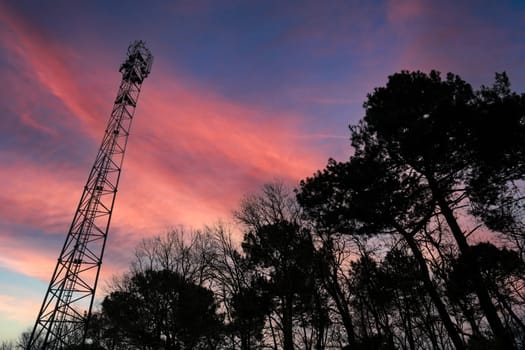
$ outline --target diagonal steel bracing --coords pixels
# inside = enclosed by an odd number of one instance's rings
[[[131,124],[143,81],[150,73],[153,57],[142,41],[136,41],[129,46],[126,59],[120,68],[122,79],[116,99],[99,149],[61,252],[51,279],[28,344],[26,350],[63,349],[70,345],[84,342],[93,303],[120,176]]]

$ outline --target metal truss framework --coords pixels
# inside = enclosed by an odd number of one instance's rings
[[[122,74],[122,80],[103,139],[86,184],[44,299],[26,350],[63,349],[72,344],[85,343],[87,328],[92,308],[118,185],[130,129],[142,83],[150,72],[153,57],[142,41],[135,41],[129,46],[126,59],[119,70]]]

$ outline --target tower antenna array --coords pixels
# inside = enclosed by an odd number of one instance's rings
[[[129,46],[126,58],[119,71],[123,74],[117,96],[99,150],[85,186],[71,225],[51,279],[34,327],[27,345],[26,350],[57,350],[73,344],[84,343],[92,308],[118,185],[130,129],[143,80],[150,74],[153,57],[142,41],[135,41]]]

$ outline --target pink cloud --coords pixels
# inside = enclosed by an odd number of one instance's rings
[[[387,0],[386,4],[387,16],[388,20],[393,23],[401,23],[405,21],[410,20],[423,14],[425,10],[425,4],[423,0]]]
[[[200,225],[229,215],[230,210],[235,207],[242,194],[255,189],[263,182],[279,178],[296,181],[324,163],[324,158],[306,149],[298,127],[294,126],[298,117],[289,115],[267,116],[262,112],[243,106],[234,105],[212,96],[182,90],[172,82],[159,80],[154,87],[145,86],[142,106],[138,108],[134,129],[126,162],[122,185],[130,190],[121,192],[125,202],[135,204],[128,209],[154,216],[158,220],[163,217],[172,223]]]
[[[0,43],[13,54],[22,59],[25,64],[30,70],[29,76],[35,79],[52,94],[58,98],[74,115],[82,123],[90,129],[100,129],[103,122],[98,117],[101,106],[97,104],[98,99],[92,99],[91,91],[81,90],[80,83],[79,71],[74,69],[69,63],[81,59],[82,55],[73,51],[69,48],[50,40],[40,28],[36,28],[22,17],[11,10],[4,5],[0,7],[0,19],[10,30],[0,31]],[[104,76],[103,68],[99,72]]]
[[[22,122],[22,123],[39,131],[43,132],[52,136],[57,136],[57,132],[53,129],[43,124],[36,120],[28,113],[23,113],[20,118]]]
[[[79,175],[76,171],[64,167],[59,164],[39,165],[13,161],[9,164],[4,164],[0,176],[0,182],[6,185],[0,195],[0,217],[12,224],[18,224],[31,225],[49,231],[59,229],[67,219],[66,214],[67,207],[71,218],[74,211],[71,210],[79,199],[73,199],[72,193],[80,197],[81,186],[78,182]],[[4,158],[9,158],[2,152],[0,156]]]
[[[108,248],[107,254],[123,255],[129,258],[135,242],[149,235],[157,234],[171,226],[181,224],[197,227],[228,217],[243,195],[258,188],[263,183],[279,178],[293,184],[323,166],[327,157],[309,144],[311,138],[305,137],[301,127],[301,116],[285,112],[267,112],[256,107],[235,103],[190,83],[186,85],[160,58],[154,65],[152,75],[145,81],[132,131],[112,224],[111,241],[124,244]],[[10,29],[0,32],[0,42],[11,54],[21,58],[20,69],[26,75],[36,77],[40,88],[44,88],[58,98],[71,115],[68,120],[52,119],[53,123],[65,130],[79,130],[90,139],[100,139],[116,92],[107,88],[107,78],[112,76],[117,86],[119,75],[108,69],[119,65],[98,66],[96,57],[89,57],[62,46],[12,12],[0,10],[0,18]],[[15,162],[5,167],[0,175],[0,180],[8,190],[3,193],[0,214],[7,226],[14,224],[29,225],[42,235],[62,231],[66,234],[91,164],[82,169],[74,169],[59,162],[49,162],[44,159],[38,162]],[[28,246],[11,231],[2,236],[1,265],[18,272],[47,279],[58,253]],[[23,124],[52,135],[59,141],[65,136],[47,127],[46,121],[21,110],[17,112]],[[16,159],[16,148],[0,154],[2,158]],[[76,60],[90,68],[76,71],[71,65]],[[122,261],[112,268],[104,267],[105,275],[122,267]],[[96,149],[88,150],[94,159]],[[49,108],[56,107],[41,101]]]
[[[495,71],[509,70],[523,64],[516,59],[516,53],[520,51],[523,45],[514,39],[515,30],[498,22],[490,20],[484,12],[493,11],[494,17],[507,15],[509,9],[505,10],[494,5],[481,11],[473,11],[472,4],[449,1],[434,3],[415,0],[391,1],[388,7],[388,17],[392,23],[392,31],[404,39],[403,45],[394,65],[396,71],[403,69],[428,71],[435,69],[444,72],[452,72],[460,75],[467,80],[478,79],[477,83],[488,83],[492,78]]]
[[[32,247],[30,242],[18,238],[15,232],[7,232],[4,228],[0,240],[0,267],[25,275],[35,277],[45,282],[49,281],[57,256],[50,256],[43,250],[36,247]]]

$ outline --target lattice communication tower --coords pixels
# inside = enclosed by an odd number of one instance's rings
[[[51,280],[29,340],[26,350],[52,350],[63,349],[72,344],[84,344],[92,308],[118,185],[130,129],[143,80],[149,75],[153,59],[151,53],[145,46],[143,41],[135,41],[129,46],[126,59],[120,68],[122,79],[116,99],[99,150],[85,186]]]

